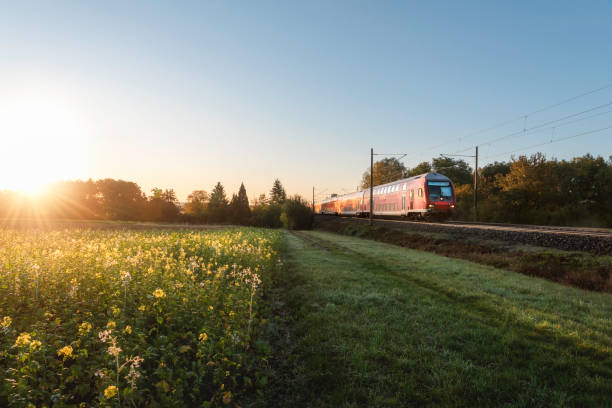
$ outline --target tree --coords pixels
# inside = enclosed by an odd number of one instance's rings
[[[185,212],[193,221],[203,222],[205,219],[207,205],[210,198],[207,192],[203,190],[195,190],[187,197],[187,201],[185,205]]]
[[[281,205],[286,199],[286,192],[279,179],[276,179],[273,184],[273,186],[270,192],[270,197],[269,201],[272,203]]]
[[[455,159],[448,157],[440,156],[439,158],[435,158],[432,160],[433,164],[433,170],[436,172],[444,175],[451,179],[456,186],[473,183],[472,168],[463,160],[459,159]]]
[[[152,195],[148,198],[147,205],[147,219],[153,221],[175,221],[178,219],[180,212],[176,195],[173,189],[169,189],[163,190],[159,188],[152,188]]]
[[[265,193],[263,193],[253,200],[253,207],[260,205],[265,205],[268,201],[267,197],[266,197]]]
[[[220,182],[218,182],[213,189],[211,193],[207,211],[208,215],[210,221],[215,222],[225,222],[227,218],[228,208],[228,201],[225,192],[224,188]]]
[[[178,202],[175,191],[172,189],[166,189],[162,194],[162,199],[167,202],[170,203],[177,204]]]
[[[139,187],[136,183],[120,180],[106,179],[96,181],[96,186],[100,200],[100,207],[105,219],[120,220],[132,220],[143,219],[145,215],[146,198]]]
[[[48,205],[47,214],[54,217],[67,218],[94,219],[103,218],[100,208],[100,199],[96,185],[90,178],[87,182],[78,180],[74,181],[63,181],[57,182],[51,187],[46,195],[45,199]]]
[[[230,215],[233,222],[240,225],[247,225],[251,216],[251,211],[250,209],[248,197],[243,183],[241,183],[238,194],[234,194],[230,203]]]
[[[481,178],[494,179],[498,175],[504,176],[510,172],[510,164],[506,162],[499,162],[495,161],[494,163],[490,163],[479,170],[479,175]]]
[[[374,163],[374,186],[375,186],[391,182],[405,177],[407,170],[403,163],[401,163],[397,158],[385,158]],[[368,168],[363,174],[361,184],[361,188],[365,189],[370,187],[370,169]]]
[[[428,162],[422,162],[412,169],[409,169],[406,173],[406,177],[411,177],[431,172],[431,164]]]

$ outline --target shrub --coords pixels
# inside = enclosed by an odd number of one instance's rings
[[[282,226],[280,219],[282,210],[281,206],[277,204],[263,204],[255,206],[252,210],[251,224],[258,227],[277,228]]]
[[[291,230],[312,229],[313,217],[310,205],[301,196],[295,196],[286,200],[283,204],[280,219],[284,227]]]

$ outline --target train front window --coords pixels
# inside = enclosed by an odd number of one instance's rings
[[[452,188],[450,182],[446,181],[429,181],[428,184],[429,197],[431,201],[452,201]]]

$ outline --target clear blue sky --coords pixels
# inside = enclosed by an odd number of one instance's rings
[[[393,2],[389,1],[313,2],[162,2],[10,1],[0,5],[0,106],[10,113],[16,97],[21,101],[11,126],[0,127],[0,135],[11,148],[12,168],[1,168],[0,188],[20,187],[11,174],[30,171],[28,183],[34,178],[119,178],[135,181],[147,192],[153,187],[174,188],[183,200],[192,189],[209,189],[220,180],[231,195],[243,180],[251,198],[268,191],[277,176],[289,191],[310,197],[312,185],[327,192],[342,192],[355,188],[368,164],[370,146],[379,152],[408,152],[405,164],[410,167],[441,153],[452,153],[480,144],[483,161],[510,160],[509,151],[553,139],[612,125],[612,105],[590,112],[599,116],[554,129],[514,137],[487,146],[483,142],[612,101],[612,87],[484,133],[458,140],[465,135],[612,82],[612,4],[604,2]],[[550,157],[569,158],[587,153],[607,157],[612,154],[612,129],[520,152],[542,151]],[[48,106],[52,110],[57,120],[44,117]]]

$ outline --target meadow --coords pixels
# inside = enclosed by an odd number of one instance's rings
[[[277,349],[286,351],[279,357],[273,405],[280,407],[295,406],[324,407],[399,407],[414,406],[459,407],[607,407],[612,399],[612,297],[606,293],[591,292],[494,267],[368,240],[319,231],[288,234],[285,282],[281,282],[275,301],[277,314],[285,318],[291,337],[280,331]]]
[[[242,228],[203,230],[129,229],[106,223],[96,228],[0,229],[0,389],[0,406],[15,407],[168,407],[172,406],[227,407],[390,407],[417,406],[541,407],[607,406],[612,397],[612,299],[609,294],[586,291],[488,265],[322,231],[296,232]]]
[[[20,230],[0,229],[0,378],[0,406],[19,407],[48,406],[64,407],[107,406],[192,406],[233,405],[248,396],[257,395],[266,384],[265,361],[270,350],[260,335],[262,329],[261,298],[270,273],[280,267],[279,249],[282,236],[280,232],[249,229],[230,229],[219,231],[151,231],[71,229],[57,230]]]

